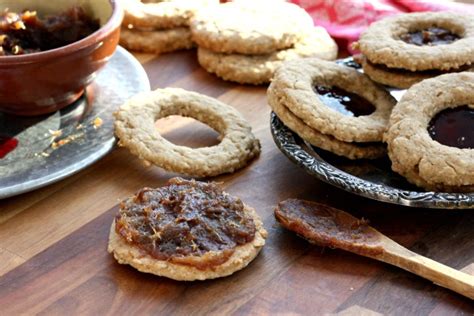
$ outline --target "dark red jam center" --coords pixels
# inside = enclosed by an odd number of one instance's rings
[[[7,9],[0,14],[0,55],[19,55],[50,50],[70,44],[86,37],[100,28],[99,20],[95,20],[88,16],[82,8],[78,7],[74,7],[58,15],[48,15],[40,19],[35,11],[24,10],[22,13],[17,13],[11,12]]]
[[[444,145],[463,149],[468,148],[474,149],[474,109],[470,108],[467,106],[462,106],[451,109],[447,109],[437,114],[431,121],[428,127],[428,131],[432,139]]]
[[[0,159],[4,158],[4,157],[15,149],[18,145],[18,141],[17,139],[5,136],[0,136]]]
[[[324,104],[337,111],[345,115],[358,117],[359,116],[369,115],[375,111],[375,107],[369,101],[362,97],[358,95],[344,90],[334,86],[335,87],[316,86],[315,89],[319,95]]]
[[[405,34],[400,37],[405,43],[422,46],[426,45],[431,46],[449,44],[461,38],[456,34],[455,34],[450,31],[443,28],[434,27],[430,27],[430,28]]]

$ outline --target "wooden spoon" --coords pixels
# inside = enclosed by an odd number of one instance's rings
[[[474,299],[474,276],[459,271],[410,251],[368,225],[367,221],[358,219],[343,211],[318,203],[294,199],[290,199],[279,203],[275,211],[275,217],[284,227],[295,232],[310,242],[318,245],[341,249],[388,263],[427,279],[441,286],[452,290],[471,299]]]

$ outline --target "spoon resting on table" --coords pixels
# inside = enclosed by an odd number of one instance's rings
[[[474,300],[474,276],[467,274],[415,253],[400,245],[391,239],[369,226],[366,220],[360,220],[345,212],[319,203],[295,199],[289,199],[279,203],[275,210],[275,216],[282,226],[296,233],[310,242],[322,246],[341,249],[388,263],[408,271],[469,298]]]

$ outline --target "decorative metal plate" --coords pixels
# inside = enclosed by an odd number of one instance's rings
[[[350,160],[333,154],[313,146],[303,140],[282,123],[276,115],[271,113],[271,131],[275,142],[279,149],[293,162],[315,177],[337,187],[361,196],[380,201],[412,207],[458,209],[474,209],[474,193],[463,194],[438,192],[425,192],[409,183],[402,177],[391,170],[389,158],[385,158],[374,160]],[[357,64],[354,65],[351,59],[344,59],[341,63],[357,68]],[[398,99],[404,91],[390,91]]]
[[[116,52],[103,70],[99,72],[93,83],[87,88],[85,93],[79,100],[62,110],[50,115],[35,117],[21,117],[0,113],[0,199],[16,195],[42,187],[65,178],[89,166],[111,151],[115,143],[112,113],[129,98],[139,92],[150,90],[149,80],[144,70],[138,61],[129,53],[124,48],[118,47]]]

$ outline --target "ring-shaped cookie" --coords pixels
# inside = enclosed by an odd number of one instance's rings
[[[382,140],[393,107],[396,101],[387,91],[373,82],[365,75],[352,68],[339,65],[333,62],[324,61],[316,58],[307,58],[285,62],[276,72],[269,89],[273,89],[280,99],[288,108],[294,114],[312,128],[324,134],[333,135],[336,139],[346,142],[377,142]],[[319,97],[314,88],[318,85],[331,87],[335,86],[347,91],[358,95],[369,101],[375,107],[375,111],[369,115],[354,117],[345,115],[327,106]]]
[[[132,25],[137,28],[145,28],[164,29],[184,26],[188,26],[191,18],[197,10],[203,6],[218,4],[219,0],[168,0],[162,1],[158,0],[154,1],[149,1],[145,3],[139,0],[123,0],[125,9],[124,19],[122,24],[125,26]]]
[[[392,68],[401,68],[413,71],[436,69],[445,70],[454,69],[474,63],[474,20],[471,15],[448,12],[424,12],[399,15],[381,20],[374,23],[361,35],[357,45],[361,52],[374,64],[382,64]],[[431,27],[438,27],[446,29],[461,37],[461,38],[449,44],[433,46],[418,46],[407,43],[400,39],[400,36],[410,32],[423,30]]]
[[[321,133],[305,124],[301,119],[296,116],[283,104],[279,100],[273,89],[268,89],[267,94],[267,99],[270,106],[281,121],[290,129],[312,145],[333,153],[337,155],[346,157],[350,159],[376,159],[386,155],[386,148],[382,143],[368,144],[363,144],[344,142],[336,139],[332,136]]]
[[[236,109],[215,99],[207,96],[177,88],[165,88],[137,95],[124,104],[115,114],[115,132],[120,140],[119,144],[128,148],[133,154],[166,170],[196,177],[209,177],[232,172],[247,165],[250,160],[259,155],[260,151],[260,143],[253,135],[249,124]],[[211,127],[221,135],[221,142],[216,146],[197,148],[176,145],[168,141],[160,135],[155,126],[156,120],[172,115],[179,115],[193,118]]]
[[[445,109],[466,105],[474,108],[474,73],[464,73],[448,74],[423,81],[410,88],[398,103],[391,116],[389,128],[385,136],[385,140],[388,144],[388,154],[392,161],[392,169],[406,177],[410,181],[422,187],[432,190],[442,189],[447,191],[470,192],[474,191],[474,149],[462,149],[444,145],[432,139],[428,131],[428,126],[431,120],[436,114]]]

